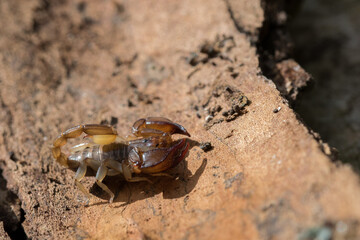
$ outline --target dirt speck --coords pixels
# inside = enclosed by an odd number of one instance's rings
[[[246,96],[242,92],[236,88],[232,86],[219,84],[214,86],[211,92],[206,100],[202,105],[204,109],[208,114],[205,120],[205,127],[208,129],[215,124],[225,121],[229,122],[234,120],[246,112],[245,106],[247,106],[250,102]]]
[[[205,152],[211,151],[213,149],[213,145],[212,147],[211,142],[204,142],[202,143],[201,143],[199,147]]]

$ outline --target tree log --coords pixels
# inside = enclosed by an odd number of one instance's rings
[[[326,148],[298,118],[272,80],[265,77],[260,68],[259,50],[265,39],[259,41],[263,22],[268,17],[262,6],[270,1],[251,0],[231,1],[200,0],[192,1],[48,1],[40,0],[22,1],[2,0],[0,4],[0,134],[0,166],[7,190],[1,195],[12,196],[11,201],[2,198],[1,213],[10,212],[11,217],[0,217],[5,226],[14,217],[16,227],[0,229],[0,237],[44,239],[283,239],[305,238],[328,230],[333,236],[360,237],[358,223],[360,219],[360,189],[358,176],[347,166],[333,163]],[[51,145],[56,136],[70,127],[84,123],[111,123],[123,137],[129,134],[135,120],[148,116],[163,116],[183,125],[191,135],[189,156],[171,172],[178,177],[172,181],[164,177],[154,178],[154,185],[145,182],[128,183],[117,177],[106,177],[105,182],[116,195],[114,203],[108,204],[108,196],[97,187],[93,177],[87,177],[83,183],[93,195],[87,207],[84,196],[74,185],[74,172],[57,164],[51,155]]]

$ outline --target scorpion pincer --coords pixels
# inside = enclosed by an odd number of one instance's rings
[[[174,167],[184,159],[189,149],[189,144],[186,139],[172,140],[171,135],[176,134],[181,134],[190,137],[190,135],[184,127],[165,118],[159,117],[149,117],[144,119],[140,119],[135,122],[132,128],[132,135],[122,138],[117,133],[111,126],[96,124],[91,124],[79,125],[69,129],[58,136],[53,143],[52,154],[58,163],[66,167],[76,170],[75,179],[75,183],[80,190],[90,199],[90,195],[81,182],[85,175],[88,166],[96,172],[96,183],[106,192],[110,195],[110,204],[114,198],[114,194],[102,181],[106,176],[123,175],[126,181],[131,182],[145,181],[152,182],[142,175],[146,174],[152,176],[164,176],[168,175],[164,171]],[[67,139],[79,137],[83,133],[92,139],[92,143],[81,143],[71,148],[69,156],[65,155],[60,148],[67,143]]]

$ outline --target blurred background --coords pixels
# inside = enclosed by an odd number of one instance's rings
[[[316,132],[320,133],[323,140],[339,151],[338,159],[346,163],[350,163],[356,172],[360,174],[360,46],[360,0],[304,0],[301,7],[290,23],[289,28],[295,49],[294,59],[314,77],[313,85],[300,95],[294,107],[306,124]]]

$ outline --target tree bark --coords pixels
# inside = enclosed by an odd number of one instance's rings
[[[12,238],[55,239],[235,239],[292,239],[327,230],[335,237],[359,237],[360,204],[360,189],[358,177],[349,167],[332,163],[328,146],[320,141],[299,120],[271,79],[265,78],[260,67],[265,62],[258,54],[267,40],[260,36],[270,13],[263,9],[264,5],[280,1],[243,0],[239,1],[198,0],[194,1],[48,1],[42,0],[20,1],[5,0],[0,2],[0,107],[0,166],[6,189],[2,190],[1,219],[5,227],[12,220],[15,227],[0,228],[0,237],[7,235]],[[59,133],[73,126],[84,123],[111,123],[123,137],[130,134],[132,125],[137,119],[148,116],[166,117],[184,126],[191,134],[189,156],[171,172],[178,178],[171,181],[165,177],[154,178],[154,183],[126,183],[119,177],[106,177],[105,182],[117,196],[112,204],[107,203],[108,196],[97,187],[92,177],[87,177],[83,182],[93,195],[87,207],[84,196],[74,185],[74,172],[57,164],[51,155],[51,143]],[[281,65],[281,75],[284,66],[295,67],[292,63]],[[308,77],[294,76],[294,82]],[[205,143],[212,146],[204,151]],[[283,76],[288,82],[292,77]]]

